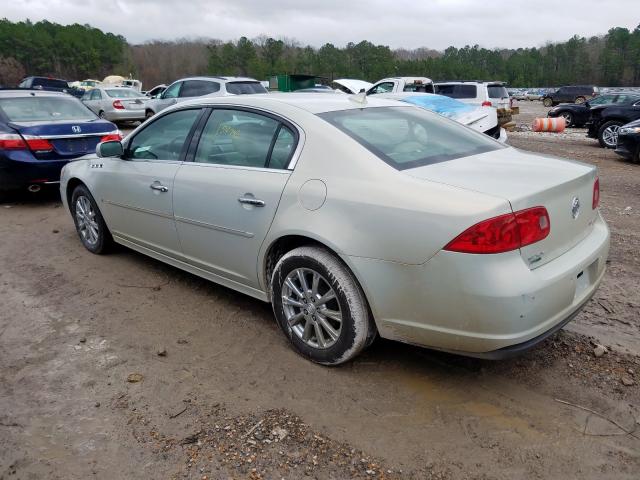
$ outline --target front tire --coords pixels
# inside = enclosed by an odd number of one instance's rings
[[[616,121],[608,121],[601,126],[598,131],[598,139],[599,143],[602,148],[616,148],[617,144],[618,130],[622,126],[622,122]]]
[[[574,126],[574,122],[572,113],[567,111],[563,111],[559,116],[565,119],[565,123],[566,127]]]
[[[285,254],[276,264],[271,280],[272,299],[274,312],[279,325],[294,347],[300,354],[319,364],[328,365],[337,365],[353,359],[370,343],[375,335],[375,327],[370,317],[368,305],[363,292],[352,274],[340,259],[325,249],[313,246],[303,246],[295,249]]]
[[[86,249],[95,254],[102,254],[108,251],[113,244],[113,240],[110,233],[93,197],[87,188],[83,185],[79,185],[73,192],[70,207],[77,233]]]
[[[553,100],[550,98],[545,98],[543,101],[543,105],[546,107],[552,107],[553,105]]]

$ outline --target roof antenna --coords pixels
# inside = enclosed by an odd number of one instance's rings
[[[362,92],[354,95],[350,95],[348,98],[351,102],[356,103],[363,106],[367,104],[367,97],[366,92]]]

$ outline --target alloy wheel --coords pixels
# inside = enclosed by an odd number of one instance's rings
[[[572,123],[572,114],[568,112],[562,112],[560,116],[565,119],[566,125],[566,126],[570,126]]]
[[[603,130],[602,137],[604,142],[607,146],[612,148],[617,146],[618,132],[620,127],[617,125],[611,125]]]
[[[96,219],[96,213],[89,198],[83,195],[77,196],[75,207],[75,213],[77,228],[82,238],[88,245],[93,246],[97,244],[99,237],[99,225]]]
[[[291,271],[287,276],[282,286],[282,303],[287,322],[294,334],[310,347],[321,349],[329,348],[339,339],[342,326],[342,312],[335,292],[329,283],[320,273],[308,268],[298,268]]]

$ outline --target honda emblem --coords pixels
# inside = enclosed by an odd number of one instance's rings
[[[72,126],[71,128],[74,133],[81,133],[81,127],[79,126]]]

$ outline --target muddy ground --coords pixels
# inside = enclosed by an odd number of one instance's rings
[[[609,267],[602,287],[580,315],[565,330],[519,358],[498,362],[466,359],[387,341],[378,341],[357,360],[339,368],[319,367],[294,354],[277,328],[268,305],[177,270],[123,248],[105,257],[88,254],[77,238],[70,218],[54,195],[18,199],[0,208],[0,479],[117,479],[140,478],[238,479],[323,478],[508,479],[523,478],[638,479],[640,461],[640,165],[628,164],[584,137],[583,129],[560,136],[522,132],[510,133],[510,143],[519,148],[582,160],[600,167],[602,211],[613,232]],[[519,121],[527,122],[546,111],[537,103],[523,105]],[[595,343],[607,346],[607,354],[594,356]]]

